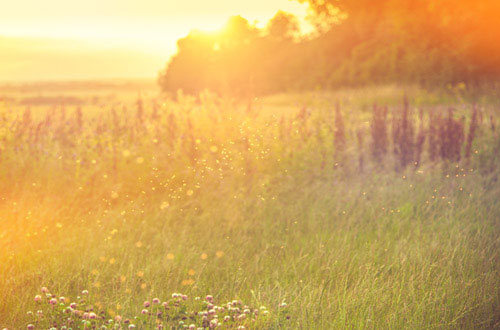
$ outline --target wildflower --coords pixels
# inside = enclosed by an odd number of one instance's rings
[[[143,309],[141,312],[141,314],[145,315],[146,313],[147,315],[148,311],[147,309]]]
[[[190,324],[188,329],[191,330],[195,330],[196,328],[197,327],[193,324]]]
[[[42,287],[41,290],[42,293],[48,293],[48,289],[46,287]]]
[[[54,298],[53,298],[49,300],[49,304],[54,305],[55,305],[57,304],[57,300]]]
[[[128,329],[132,330],[130,329],[136,329],[136,326],[134,324],[130,324],[128,328]]]
[[[33,324],[28,324],[27,328],[28,330],[32,330],[36,328],[35,327]]]
[[[36,295],[34,299],[35,302],[41,302],[42,299],[40,295]]]
[[[209,302],[212,303],[213,301],[213,296],[209,295],[207,295],[205,299]]]
[[[94,312],[90,312],[88,317],[90,318],[88,319],[96,319],[97,316]]]
[[[160,302],[161,301],[157,298],[154,298],[152,301],[153,304],[159,304]]]
[[[208,258],[208,255],[206,253],[202,253],[200,257],[203,261],[204,260]]]
[[[149,301],[145,301],[143,304],[144,307],[147,308],[150,306],[150,302]]]
[[[76,309],[77,305],[77,304],[73,302],[73,303],[70,304],[70,308],[75,309]]]

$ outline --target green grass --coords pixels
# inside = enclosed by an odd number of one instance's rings
[[[481,151],[469,163],[427,165],[401,172],[371,167],[360,173],[351,166],[319,168],[316,148],[304,149],[293,157],[284,157],[279,166],[264,159],[256,162],[254,174],[204,178],[187,176],[189,169],[172,162],[170,171],[202,183],[189,198],[184,196],[163,209],[158,206],[173,193],[149,190],[156,171],[135,168],[133,163],[119,164],[115,180],[89,184],[90,170],[83,170],[79,178],[71,171],[63,172],[56,161],[46,160],[31,166],[28,173],[16,172],[20,180],[9,190],[3,185],[5,193],[0,208],[0,326],[22,330],[31,319],[25,312],[39,308],[32,299],[44,285],[57,294],[74,297],[87,288],[104,311],[127,316],[139,315],[143,302],[157,296],[163,299],[175,291],[194,296],[213,295],[218,303],[238,298],[255,306],[266,305],[271,312],[271,322],[262,327],[276,329],[490,329],[500,327],[500,188],[496,163],[494,135],[483,133],[478,147]],[[279,303],[287,302],[289,321],[277,317]],[[95,173],[113,175],[103,157],[102,165]],[[121,191],[117,199],[108,198],[110,190]],[[2,168],[4,174],[15,172],[11,164]],[[220,128],[212,136],[221,136],[226,128]]]

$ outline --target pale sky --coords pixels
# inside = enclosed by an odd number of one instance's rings
[[[174,0],[0,0],[0,81],[13,80],[116,78],[131,77],[155,77],[176,49],[176,40],[186,35],[191,29],[216,30],[222,26],[231,15],[241,15],[251,22],[257,21],[259,26],[263,26],[279,10],[290,12],[302,18],[306,15],[307,5],[288,0]]]

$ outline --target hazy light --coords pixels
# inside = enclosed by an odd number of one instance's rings
[[[176,40],[186,35],[193,29],[212,31],[221,28],[231,15],[240,15],[262,27],[279,10],[288,11],[304,19],[307,11],[307,6],[294,1],[284,0],[261,0],[245,1],[215,0],[211,1],[197,0],[164,1],[160,0],[96,0],[78,1],[56,0],[19,0],[3,3],[0,15],[0,36],[9,37],[0,39],[0,45],[4,50],[8,47],[17,47],[9,52],[25,55],[34,39],[22,46],[12,42],[12,38],[27,37],[42,38],[47,41],[41,57],[37,59],[37,51],[32,52],[31,57],[23,56],[25,60],[22,64],[13,57],[1,56],[0,80],[20,78],[26,79],[33,71],[27,72],[27,68],[36,66],[36,62],[40,60],[40,66],[47,65],[46,56],[52,50],[66,52],[69,57],[75,47],[82,49],[87,53],[102,49],[107,50],[114,49],[113,56],[130,60],[130,56],[124,56],[126,52],[154,53],[154,56],[163,58],[162,64],[176,51]],[[100,67],[95,73],[86,73],[98,77],[109,77],[117,72],[107,72],[107,68],[94,63],[92,67]],[[138,56],[136,60],[128,63],[128,69],[150,67],[139,62],[149,60],[147,56]],[[43,70],[56,70],[47,76],[64,78],[71,75],[71,72],[62,72],[62,68],[51,68],[47,67]],[[148,69],[143,76],[155,76],[160,68],[157,58],[154,70]],[[53,39],[73,40],[73,42],[60,42]],[[13,63],[6,62],[6,58],[14,59]],[[43,71],[37,70],[38,76],[43,75]],[[66,56],[63,60],[67,62],[72,60]],[[100,61],[95,56],[93,61]]]

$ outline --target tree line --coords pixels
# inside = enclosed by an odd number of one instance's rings
[[[500,71],[500,0],[299,0],[310,4],[310,19],[316,28],[314,34],[300,35],[298,19],[291,14],[279,11],[269,22],[265,28],[258,28],[240,16],[231,17],[224,28],[216,33],[193,31],[187,36],[177,41],[178,51],[170,60],[159,76],[159,83],[165,92],[175,92],[180,89],[187,93],[195,94],[205,89],[219,93],[243,97],[294,90],[390,83],[413,83],[425,86],[465,83],[472,86],[499,81]]]

